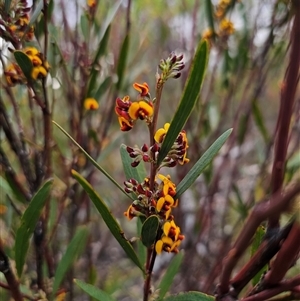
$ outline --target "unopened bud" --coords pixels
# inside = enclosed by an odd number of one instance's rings
[[[144,144],[141,149],[142,149],[143,152],[147,152],[148,150],[148,146],[145,144]]]
[[[149,162],[150,158],[149,155],[145,154],[144,153],[143,157],[142,157],[144,162]]]
[[[182,60],[183,58],[183,54],[179,54],[181,55],[176,56],[176,61],[178,62]]]
[[[131,153],[135,150],[131,147],[127,146],[126,149],[128,153]]]
[[[133,167],[137,167],[139,165],[140,161],[135,161],[131,163],[132,168]]]

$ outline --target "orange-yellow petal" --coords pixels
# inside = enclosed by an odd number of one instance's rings
[[[158,240],[156,243],[155,248],[157,254],[161,254],[163,249],[163,244],[162,240]]]
[[[170,124],[168,123],[166,123],[163,128],[158,129],[156,132],[154,136],[155,141],[158,143],[162,143],[167,132],[170,126]]]
[[[47,73],[46,69],[42,66],[38,66],[40,67],[34,67],[32,70],[31,77],[35,80],[40,77],[46,77]]]
[[[165,198],[165,202],[167,202],[169,206],[172,206],[174,204],[174,200],[173,197],[167,194],[164,198]]]
[[[129,108],[128,113],[131,119],[136,120],[139,118],[143,120],[147,115],[149,117],[153,115],[153,107],[148,103],[144,101],[138,101],[140,102],[135,102],[131,104]]]
[[[122,117],[118,117],[118,120],[120,125],[120,129],[123,131],[128,131],[132,129],[133,125],[133,123],[129,120],[128,120],[125,118],[121,116]]]
[[[95,100],[97,99],[91,98],[86,98],[84,102],[84,108],[87,110],[97,110],[99,107],[99,105],[97,101]]]
[[[147,96],[149,93],[149,87],[147,83],[145,81],[143,84],[135,83],[133,85],[134,89],[136,89],[141,95],[142,96]]]
[[[158,202],[157,200],[156,209],[159,213],[160,212],[165,202],[165,198],[164,197],[160,197],[162,198],[159,198]]]
[[[29,56],[34,56],[38,54],[39,52],[37,48],[33,47],[27,47],[22,51]]]

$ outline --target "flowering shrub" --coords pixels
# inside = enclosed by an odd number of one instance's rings
[[[297,1],[202,1],[124,1],[2,0],[0,4],[0,217],[0,300],[70,301],[88,298],[101,301],[129,300],[158,301],[266,301],[299,300],[299,213],[299,125],[297,89],[299,84],[300,56],[299,47],[300,25],[300,7]]]

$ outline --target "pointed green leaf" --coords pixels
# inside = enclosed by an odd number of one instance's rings
[[[94,95],[94,97],[97,101],[98,100],[102,97],[101,96],[105,94],[105,93],[108,89],[112,82],[112,78],[111,77],[107,77],[100,85]]]
[[[118,92],[119,91],[122,85],[124,75],[125,71],[127,58],[128,54],[129,44],[129,34],[127,34],[123,42],[120,53],[118,62],[117,69],[118,80],[116,84],[116,88]]]
[[[104,22],[101,23],[103,24],[101,30],[100,37],[102,40],[102,38],[105,34],[107,31],[107,29],[110,25],[115,16],[116,15],[119,8],[123,1],[124,0],[119,0],[121,1],[116,2],[110,10],[108,11],[107,16]]]
[[[130,179],[132,178],[136,180],[140,183],[144,180],[146,176],[146,172],[143,160],[137,167],[133,167],[131,166],[132,160],[129,155],[126,149],[126,145],[122,144],[120,147],[121,160],[122,160],[124,172],[125,172],[126,179]]]
[[[131,196],[125,192],[123,188],[113,179],[111,175],[110,175],[85,151],[75,140],[71,135],[62,128],[59,124],[54,121],[52,121],[69,139],[78,147],[92,164],[102,173],[115,185],[118,189],[128,197],[131,198]]]
[[[258,129],[263,137],[266,144],[268,144],[269,140],[269,135],[267,129],[265,125],[263,116],[261,111],[256,100],[253,100],[252,103],[252,111],[255,123]]]
[[[126,238],[125,238],[123,230],[120,227],[116,220],[112,215],[108,207],[100,197],[94,190],[90,184],[78,173],[74,170],[71,171],[73,176],[83,188],[87,193],[94,204],[96,208],[101,215],[104,221],[113,235],[130,259],[143,271],[144,271],[143,267],[140,262],[137,255],[133,249],[132,246]]]
[[[89,232],[87,228],[88,227],[82,226],[77,229],[75,234],[70,243],[65,253],[61,259],[58,265],[56,270],[54,279],[52,295],[54,295],[57,291],[65,276],[67,272],[70,268],[76,261],[77,259],[84,249],[86,244]]]
[[[148,217],[143,224],[141,231],[141,240],[143,244],[147,247],[149,247],[153,245],[155,241],[157,236],[157,232],[159,227],[159,220],[157,216],[155,215],[151,215],[153,216]]]
[[[253,256],[261,244],[264,238],[266,230],[265,229],[261,224],[257,229],[251,246],[251,257]],[[268,266],[266,265],[253,277],[252,281],[252,285],[255,286],[260,280],[262,275],[268,268]]]
[[[143,244],[140,239],[138,240],[137,241],[137,250],[140,261],[143,265],[146,263],[146,249],[144,245]],[[143,222],[141,218],[137,218],[137,231],[140,238],[141,236],[141,234]]]
[[[44,2],[45,1],[41,0],[35,5],[35,9],[31,16],[30,21],[27,27],[28,28],[30,28],[34,23],[37,19],[42,11],[44,3]]]
[[[30,59],[24,52],[20,51],[14,51],[14,56],[18,64],[23,72],[25,76],[28,80],[31,80],[31,74],[33,67],[32,63]]]
[[[9,13],[10,10],[11,0],[5,0],[5,6],[4,7],[6,15],[8,13]]]
[[[18,201],[24,204],[28,203],[28,201],[25,196],[21,193],[19,189],[15,184],[15,183],[12,178],[10,174],[11,173],[5,172],[5,175],[6,181],[10,188],[10,190]],[[0,183],[0,187],[2,183],[3,185],[2,181],[4,182],[1,177]]]
[[[196,163],[186,175],[180,183],[178,184],[177,189],[176,197],[178,197],[184,193],[196,180],[200,175],[207,165],[211,162],[213,158],[218,152],[225,142],[231,133],[233,129],[229,129],[220,136],[207,150]]]
[[[158,160],[157,164],[159,165],[165,157],[166,157],[178,135],[182,129],[190,115],[195,105],[199,95],[208,61],[208,46],[207,41],[201,41],[198,46],[194,58],[191,68],[184,90],[181,100],[174,116],[170,125],[170,127],[162,144],[161,149],[158,156]]]
[[[77,279],[74,279],[75,284],[78,286],[91,297],[99,301],[116,301],[110,295],[103,291],[90,284],[84,282]]]
[[[184,253],[182,251],[174,256],[169,264],[167,269],[158,287],[159,289],[159,300],[162,300],[168,291],[171,286],[173,282],[173,280],[177,273],[182,262]]]
[[[87,96],[91,96],[93,91],[95,87],[96,81],[99,71],[96,67],[100,58],[100,57],[104,55],[107,48],[110,32],[110,26],[109,26],[106,31],[102,39],[99,44],[99,47],[97,51],[93,62],[92,65],[91,73],[88,87],[87,92]],[[96,96],[94,97],[97,99],[98,99]]]
[[[19,277],[21,276],[27,253],[29,246],[29,241],[32,234],[35,228],[44,206],[48,198],[51,188],[54,179],[49,179],[51,180],[46,181],[43,185],[37,192],[32,199],[29,205],[23,215],[21,219],[21,224],[17,231],[16,235],[15,244],[15,257],[17,272]]]
[[[85,38],[86,40],[89,35],[90,28],[89,25],[89,20],[88,18],[90,17],[86,14],[88,13],[85,13],[81,15],[80,20],[80,25],[82,33],[84,38]]]
[[[239,145],[242,145],[244,141],[245,137],[247,133],[247,130],[249,122],[250,114],[246,113],[242,114],[239,121],[237,137],[237,141]]]
[[[212,0],[206,0],[205,6],[206,10],[206,14],[208,21],[209,27],[214,33],[214,14],[213,5],[211,1]]]
[[[191,291],[186,293],[181,293],[177,295],[172,295],[162,300],[167,301],[214,301],[215,299],[214,297],[200,292]]]

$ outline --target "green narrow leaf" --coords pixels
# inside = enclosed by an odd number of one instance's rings
[[[117,68],[117,72],[118,80],[116,84],[116,90],[119,91],[122,85],[124,75],[125,71],[127,58],[128,54],[129,44],[129,34],[127,34],[123,42],[120,53]]]
[[[102,97],[101,96],[105,94],[105,93],[108,89],[112,82],[112,78],[111,77],[107,77],[100,85],[96,92],[95,93],[94,97],[97,101],[98,100]]]
[[[32,63],[30,59],[24,52],[20,51],[14,51],[14,56],[18,64],[23,72],[25,76],[28,80],[31,80],[31,74],[33,67]]]
[[[19,278],[21,276],[27,253],[29,246],[29,241],[32,234],[35,228],[39,218],[42,210],[47,200],[50,193],[51,187],[54,179],[49,179],[51,180],[46,181],[33,197],[29,205],[23,215],[21,219],[21,224],[16,233],[15,246],[15,255],[16,267]]]
[[[142,226],[141,233],[141,240],[143,244],[147,247],[149,247],[153,245],[156,239],[157,233],[159,226],[159,220],[157,216],[155,215],[151,215],[153,216],[149,216],[145,221]]]
[[[263,116],[256,100],[253,100],[252,103],[252,111],[255,123],[258,128],[258,129],[263,137],[266,144],[269,142],[269,135],[267,129],[266,129]]]
[[[107,16],[104,22],[102,23],[103,25],[101,29],[101,31],[100,36],[102,40],[102,38],[107,30],[107,29],[111,24],[111,23],[115,16],[120,6],[123,1],[124,0],[119,0],[121,1],[116,2],[112,8],[111,8],[107,14]]]
[[[88,37],[90,29],[89,26],[89,22],[88,18],[87,13],[83,13],[80,18],[80,25],[83,36],[86,39]]]
[[[206,15],[208,20],[209,28],[214,32],[215,32],[214,27],[214,19],[213,6],[211,2],[211,0],[206,0],[205,6],[206,10]]]
[[[107,46],[110,34],[110,26],[108,26],[104,35],[99,44],[99,46],[95,56],[94,60],[92,64],[92,68],[90,78],[88,87],[87,92],[87,96],[91,96],[92,92],[95,87],[97,76],[99,72],[99,71],[96,67],[100,58],[100,57],[104,55],[107,48]],[[94,98],[98,99],[97,97]]]
[[[206,151],[191,169],[186,175],[180,183],[178,184],[177,189],[176,197],[178,197],[184,193],[196,180],[205,168],[212,160],[215,155],[216,155],[223,145],[231,133],[233,129],[229,129],[221,135]]]
[[[167,301],[214,301],[215,299],[213,296],[207,295],[203,293],[191,291],[186,293],[181,293],[177,295],[172,295],[162,300]]]
[[[30,21],[27,27],[28,28],[33,25],[39,16],[42,11],[44,3],[44,2],[45,1],[41,0],[36,4],[35,9],[30,19]]]
[[[139,238],[137,241],[137,248],[138,254],[140,261],[143,265],[146,263],[146,249],[144,245],[143,244]],[[141,237],[141,233],[143,222],[141,218],[137,218],[137,230],[139,237]]]
[[[19,190],[19,189],[15,184],[11,177],[11,175],[7,172],[5,172],[6,183],[8,184],[11,189],[10,189],[12,193],[18,201],[24,204],[27,204],[28,202],[26,198],[24,196]],[[3,181],[4,183],[4,180],[1,180],[0,179],[1,186],[2,182]]]
[[[57,267],[54,279],[52,295],[54,295],[57,291],[65,276],[70,267],[72,266],[84,249],[87,241],[88,235],[88,231],[87,227],[83,226],[77,229],[75,234],[68,246],[68,247],[65,253],[59,263]]]
[[[248,123],[250,115],[251,114],[242,114],[240,118],[238,127],[237,140],[237,141],[240,146],[243,142],[245,138],[246,132],[247,134]]]
[[[108,207],[100,197],[94,190],[90,184],[78,173],[74,170],[72,170],[72,176],[74,177],[87,193],[94,204],[96,208],[101,215],[104,221],[115,238],[128,256],[135,264],[137,266],[144,272],[143,267],[140,262],[137,255],[133,249],[132,246],[124,236],[124,232],[120,227],[116,220],[112,215]]]
[[[199,96],[204,76],[208,61],[208,46],[207,41],[201,41],[198,46],[195,54],[191,68],[184,90],[181,100],[174,116],[170,125],[170,127],[162,144],[160,152],[159,152],[157,165],[159,165],[162,161],[167,155],[177,137],[179,133],[182,129],[190,115],[194,107]]]
[[[182,262],[184,254],[183,253],[182,251],[174,256],[169,264],[167,269],[158,287],[159,289],[159,300],[162,300],[168,291],[171,286],[173,282],[173,280],[177,273]]]
[[[251,257],[253,256],[261,244],[265,235],[265,228],[261,225],[257,228],[251,247]],[[252,285],[255,286],[260,280],[263,273],[268,269],[267,265],[266,265],[253,277],[252,281]]]
[[[5,9],[5,13],[8,14],[10,10],[11,0],[5,0],[5,4],[4,9]]]
[[[125,173],[126,179],[130,179],[132,178],[136,180],[140,183],[145,180],[146,175],[146,171],[143,162],[139,162],[141,163],[136,167],[133,167],[131,166],[132,160],[129,156],[129,155],[126,149],[126,145],[124,144],[123,143],[120,147],[120,153],[124,171]]]
[[[83,149],[69,133],[64,130],[59,124],[54,121],[52,121],[69,139],[78,147],[92,164],[102,173],[115,185],[118,189],[128,197],[131,198],[131,196],[124,191],[124,190],[108,173]]]
[[[78,286],[91,297],[99,301],[116,301],[110,295],[103,291],[90,284],[89,284],[77,279],[74,279],[75,284]]]

